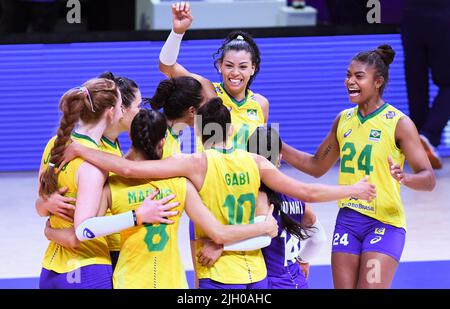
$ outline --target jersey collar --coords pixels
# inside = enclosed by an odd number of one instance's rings
[[[389,105],[386,101],[384,104],[374,111],[364,117],[361,115],[358,107],[357,114],[358,118],[361,123],[362,124],[367,121],[375,117],[388,107]]]
[[[86,135],[78,133],[74,131],[73,133],[72,131],[72,136],[76,138],[83,139],[88,141],[92,143],[97,147],[99,147],[99,145],[90,137]]]
[[[239,107],[243,106],[247,101],[248,99],[248,90],[246,90],[246,94],[244,98],[240,101],[237,101],[232,95],[228,93],[224,86],[223,82],[220,84],[222,88],[229,97],[233,103]]]

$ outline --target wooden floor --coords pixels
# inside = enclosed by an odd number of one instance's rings
[[[47,243],[43,233],[45,219],[37,216],[34,206],[37,189],[37,172],[28,173],[0,173],[0,236],[0,247],[2,251],[0,255],[0,279],[9,279],[31,277],[38,277],[41,269],[41,262]],[[450,260],[450,158],[445,158],[444,163],[444,168],[436,172],[437,180],[437,186],[433,192],[423,192],[413,191],[407,188],[403,188],[402,195],[406,211],[408,227],[406,243],[401,262]],[[313,205],[314,210],[327,230],[328,243],[312,263],[316,265],[330,265],[331,237],[337,212],[336,203],[322,203]],[[188,238],[188,230],[187,217],[183,215],[179,234],[181,252],[186,270],[192,270]],[[325,176],[318,180],[308,176],[303,175],[289,167],[283,167],[283,171],[290,175],[307,182],[321,182],[331,184],[337,183],[337,167]]]

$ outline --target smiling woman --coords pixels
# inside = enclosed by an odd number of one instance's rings
[[[213,83],[204,77],[190,72],[177,62],[178,53],[183,35],[190,26],[193,18],[191,14],[189,3],[182,2],[172,5],[173,29],[160,52],[160,70],[170,78],[182,76],[191,76],[197,79],[202,85],[204,100],[218,96],[222,99],[224,105],[230,110],[232,122],[235,129],[231,140],[234,147],[245,150],[248,139],[257,127],[267,123],[269,111],[269,102],[264,96],[252,92],[249,88],[259,71],[261,59],[258,47],[250,35],[242,31],[231,32],[214,55],[214,65],[221,77],[223,82]],[[202,150],[200,146],[196,149]]]
[[[345,83],[349,96],[349,100],[358,106],[343,110],[336,118],[330,131],[314,156],[283,145],[283,158],[297,169],[314,176],[319,177],[326,173],[340,157],[339,185],[345,184],[364,176],[369,176],[369,181],[377,186],[378,191],[377,198],[370,202],[351,197],[337,201],[340,209],[336,222],[332,246],[332,263],[334,288],[386,288],[390,286],[404,247],[406,230],[406,224],[403,204],[400,195],[400,184],[415,190],[432,191],[435,185],[435,177],[425,153],[421,146],[417,130],[411,120],[400,111],[383,100],[382,96],[389,78],[389,65],[394,61],[395,51],[388,45],[381,45],[377,49],[358,53],[352,60],[348,68]],[[380,266],[381,272],[375,281],[369,280],[374,261]],[[402,170],[406,158],[413,172],[407,174]]]

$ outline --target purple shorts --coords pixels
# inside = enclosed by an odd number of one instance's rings
[[[268,287],[268,281],[266,277],[262,280],[257,282],[246,284],[227,284],[219,282],[209,279],[199,279],[199,289],[251,289],[249,290],[258,289],[267,289]]]
[[[268,289],[308,289],[308,285],[307,280],[298,263],[294,263],[285,268],[286,272],[279,276],[272,276],[268,275]]]
[[[379,221],[348,208],[341,208],[337,216],[335,229],[333,234],[332,245],[332,252],[342,252],[351,254],[360,255],[365,252],[378,252],[392,257],[399,262],[404,247],[406,234],[405,230]]]
[[[39,284],[39,289],[112,289],[112,265],[94,264],[81,267],[73,271],[66,273],[57,273],[53,271],[42,268]]]

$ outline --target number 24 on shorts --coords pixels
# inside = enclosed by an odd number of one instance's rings
[[[348,233],[344,233],[342,236],[338,233],[335,233],[333,239],[333,246],[336,246],[340,244],[346,246],[348,246],[349,243],[348,238]]]

